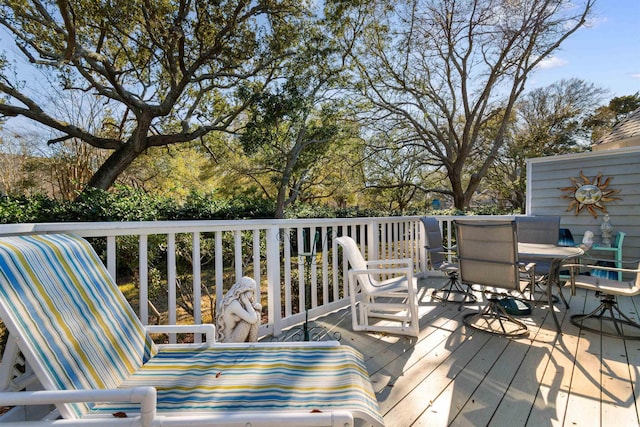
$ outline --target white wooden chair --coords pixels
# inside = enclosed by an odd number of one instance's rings
[[[0,401],[3,406],[17,406],[1,417],[0,421],[28,420],[25,405],[55,404],[57,409],[46,415],[39,425],[145,426],[264,425],[336,426],[353,425],[355,419],[378,426],[384,425],[362,356],[352,348],[335,342],[216,344],[214,325],[188,325],[144,327],[89,243],[78,237],[66,235],[34,235],[0,238],[0,316],[11,336],[0,369]],[[149,332],[207,334],[205,343],[160,346],[154,343]],[[26,370],[13,368],[24,361],[38,380],[29,382],[31,390],[37,385],[44,390],[22,391],[27,383],[17,378]]]
[[[413,336],[419,336],[419,327],[417,293],[417,280],[413,274],[413,261],[409,259],[365,260],[356,243],[351,237],[341,236],[335,240],[343,248],[343,252],[351,266],[348,275],[349,293],[351,305],[353,330],[358,331],[374,331]],[[371,322],[369,318],[386,319],[387,322]],[[377,279],[380,275],[385,276],[392,275],[393,277],[382,280]]]

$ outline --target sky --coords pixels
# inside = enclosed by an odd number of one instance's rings
[[[596,0],[593,19],[589,26],[580,28],[563,43],[553,57],[546,60],[528,80],[527,90],[546,86],[562,79],[578,78],[610,91],[610,98],[634,94],[640,91],[640,0]]]

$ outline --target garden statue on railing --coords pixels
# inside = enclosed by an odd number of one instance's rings
[[[256,282],[252,279],[248,277],[243,277],[240,281],[233,285],[223,298],[219,307],[216,317],[216,337],[219,342],[252,342],[257,341],[262,307],[259,302],[255,302],[256,286]]]

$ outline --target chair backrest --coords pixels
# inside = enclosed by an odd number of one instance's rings
[[[576,246],[574,238],[570,229],[566,228],[560,228],[559,230],[558,243],[556,243],[560,246],[571,247]]]
[[[517,216],[515,220],[517,231],[518,242],[525,243],[557,244],[559,235],[560,225],[560,216],[550,215],[541,215],[539,216]]]
[[[619,252],[620,250],[620,256],[623,245],[624,239],[626,235],[626,233],[622,232],[618,232],[616,235],[615,244],[614,242],[614,247],[618,249]]]
[[[68,235],[32,235],[0,238],[0,315],[11,335],[19,338],[20,349],[45,389],[60,390],[115,388],[157,352],[155,345],[90,244],[82,238]],[[89,409],[85,404],[65,404],[58,407],[63,416],[71,418],[79,417]]]
[[[445,251],[442,238],[442,233],[437,219],[433,217],[420,217],[425,229],[426,243],[426,249],[432,268],[437,268],[445,262],[446,262]]]
[[[513,289],[522,290],[520,279],[520,268],[517,249],[516,227],[514,221],[454,221],[456,227],[457,247],[457,254],[461,281],[474,285],[490,286],[505,289]]]
[[[350,265],[353,270],[367,270],[367,264],[357,244],[353,238],[346,236],[343,236],[336,238],[336,242],[343,248],[343,251],[347,258]],[[372,293],[375,286],[378,286],[379,282],[368,273],[360,273],[356,275],[358,281],[359,282],[364,293]]]

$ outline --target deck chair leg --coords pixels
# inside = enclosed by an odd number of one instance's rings
[[[470,328],[481,331],[493,333],[509,337],[519,337],[527,335],[528,331],[526,325],[509,314],[505,310],[498,302],[499,298],[493,296],[488,299],[488,303],[482,311],[465,315],[463,319],[463,323]],[[478,323],[483,320],[485,326],[482,326]]]
[[[433,300],[445,302],[459,302],[458,311],[461,311],[464,304],[471,304],[477,302],[477,298],[473,293],[470,285],[466,285],[467,289],[465,290],[460,282],[459,277],[457,273],[450,273],[447,284],[440,288],[433,291],[431,297]],[[457,298],[457,296],[461,296],[461,298]]]
[[[609,296],[605,296],[601,301],[601,305],[591,312],[586,314],[580,314],[572,315],[570,319],[572,324],[579,327],[584,330],[607,336],[629,340],[640,340],[640,325],[622,312],[618,307],[615,299]],[[614,333],[603,330],[604,322],[612,322],[616,332]],[[590,319],[598,319],[600,328],[593,327],[586,324]],[[626,329],[633,328],[638,331],[638,335],[625,334],[625,324],[627,327]]]

